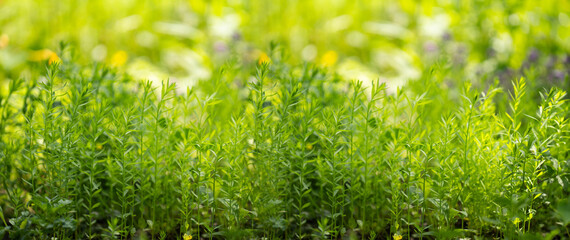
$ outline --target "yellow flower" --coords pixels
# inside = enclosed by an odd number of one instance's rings
[[[401,240],[402,238],[403,237],[399,234],[395,233],[393,236],[393,239],[396,240]]]
[[[48,60],[49,65],[50,64],[55,63],[61,61],[61,60],[57,55],[56,53],[48,49],[41,49],[43,50],[32,51],[29,56],[29,60],[38,62]]]
[[[192,236],[188,234],[184,234],[183,239],[184,240],[191,240],[192,238]]]
[[[518,217],[514,219],[513,222],[514,225],[518,225],[521,221]]]
[[[325,67],[328,67],[333,65],[337,62],[338,58],[338,54],[334,51],[330,50],[332,51],[328,51],[321,57],[320,62],[320,64]]]
[[[61,60],[57,55],[57,54],[52,52],[52,53],[49,58],[48,61],[48,62],[50,65],[54,63],[58,63],[62,61]]]
[[[264,63],[271,63],[271,59],[269,57],[266,53],[262,52],[259,57],[258,64],[260,65]]]
[[[128,58],[128,54],[124,51],[121,50],[121,51],[116,52],[111,58],[110,62],[112,66],[118,67],[123,66],[126,62]]]
[[[8,46],[10,40],[7,34],[2,34],[0,37],[0,49],[5,48],[7,46]]]

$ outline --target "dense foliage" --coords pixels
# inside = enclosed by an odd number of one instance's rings
[[[186,1],[120,0],[82,1],[0,0],[0,239],[464,239],[570,239],[570,146],[568,90],[570,86],[570,1],[486,0],[460,1],[430,0],[407,1],[275,0],[190,0]]]
[[[228,62],[211,80],[203,82],[194,89],[180,89],[167,81],[156,87],[152,82],[139,82],[100,66],[84,68],[65,60],[49,64],[36,81],[11,81],[8,93],[1,100],[3,228],[0,232],[13,239],[48,238],[173,238],[187,236],[236,239],[266,237],[271,239],[296,238],[407,238],[446,239],[462,237],[509,238],[549,238],[566,235],[569,218],[568,185],[570,181],[566,92],[554,88],[540,91],[539,98],[528,90],[537,79],[515,80],[512,88],[501,88],[498,81],[475,90],[467,81],[456,96],[446,88],[444,63],[434,67],[420,79],[394,91],[378,81],[366,86],[357,81],[348,83],[337,76],[310,65],[290,66],[281,62],[282,52],[274,49],[271,56],[255,66],[245,66],[238,62]],[[242,78],[243,69],[253,69]]]

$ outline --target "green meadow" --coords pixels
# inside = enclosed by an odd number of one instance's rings
[[[169,0],[99,0],[0,0],[0,239],[66,240],[71,239],[209,239],[392,239],[570,239],[570,107],[567,91],[570,87],[570,1],[417,0],[413,1],[273,0]]]

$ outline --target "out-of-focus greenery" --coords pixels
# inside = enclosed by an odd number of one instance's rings
[[[294,1],[284,0],[266,1],[262,0],[158,1],[111,0],[91,1],[70,0],[54,1],[3,0],[0,4],[0,63],[2,80],[16,79],[26,72],[27,62],[45,58],[48,54],[37,50],[48,49],[56,53],[61,40],[72,44],[82,62],[98,61],[118,66],[138,78],[160,80],[169,77],[180,84],[191,85],[197,80],[209,78],[215,68],[222,64],[234,53],[245,61],[256,61],[271,41],[276,41],[290,51],[289,61],[296,63],[308,61],[334,66],[338,73],[349,79],[359,79],[367,82],[379,78],[401,85],[406,80],[419,78],[422,72],[436,60],[445,57],[462,69],[467,69],[469,80],[498,76],[507,79],[516,77],[527,62],[540,61],[552,68],[551,79],[561,80],[564,61],[570,50],[570,5],[568,1],[546,0],[539,3],[535,1],[442,1],[346,1],[336,0]]]

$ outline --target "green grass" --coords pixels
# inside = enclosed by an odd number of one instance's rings
[[[526,74],[526,78],[512,79],[512,84],[496,81],[469,82],[458,79],[450,81],[448,77],[466,74],[443,63],[435,65],[420,78],[397,89],[377,80],[369,84],[345,79],[328,70],[309,64],[289,65],[277,51],[270,50],[272,62],[256,64],[230,60],[209,79],[184,90],[169,82],[138,81],[101,65],[77,65],[72,58],[63,57],[63,62],[36,66],[28,79],[12,81],[0,100],[0,165],[1,173],[0,202],[2,220],[0,236],[11,239],[181,239],[186,233],[197,239],[342,239],[389,239],[393,238],[414,239],[552,239],[569,237],[568,185],[570,181],[568,106],[566,92],[556,88],[540,89],[540,75]]]
[[[516,1],[385,1],[197,0],[183,1],[121,0],[75,1],[0,0],[0,239],[186,239],[320,239],[570,239],[570,190],[569,105],[566,90],[570,88],[570,1]]]

